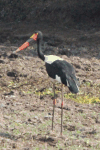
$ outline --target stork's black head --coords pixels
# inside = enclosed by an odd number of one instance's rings
[[[38,40],[42,40],[43,36],[43,35],[41,31],[35,31],[34,33],[30,38],[36,41]]]
[[[35,34],[37,34],[37,40],[39,40],[43,38],[43,35],[41,31],[35,31]]]

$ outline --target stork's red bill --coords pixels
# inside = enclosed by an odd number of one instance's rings
[[[16,53],[28,47],[30,42],[34,40],[36,41],[37,39],[38,33],[33,34],[30,38],[31,39],[29,39],[23,44],[15,51],[13,52]]]

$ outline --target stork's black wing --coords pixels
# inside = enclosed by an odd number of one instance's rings
[[[79,89],[78,88],[78,82],[75,75],[75,71],[72,65],[67,62],[64,60],[58,60],[54,61],[54,62],[50,64],[46,63],[45,66],[46,64],[46,70],[48,74],[51,78],[56,79],[56,75],[60,77],[61,81],[64,85],[68,86],[69,90],[74,93],[78,93]]]

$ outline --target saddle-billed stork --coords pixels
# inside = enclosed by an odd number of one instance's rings
[[[16,53],[19,51],[24,49],[29,46],[29,43],[34,40],[37,41],[37,50],[39,58],[43,60],[45,63],[46,70],[49,76],[50,77],[55,80],[62,84],[62,94],[61,111],[61,136],[62,134],[62,130],[63,114],[63,85],[67,86],[72,93],[77,93],[79,92],[78,81],[75,75],[75,71],[72,65],[63,59],[57,56],[53,55],[44,55],[41,50],[41,46],[43,38],[43,35],[41,31],[38,31],[34,33],[24,44],[15,51],[13,52]],[[52,123],[52,132],[53,130],[54,114],[55,106],[56,102],[55,95],[55,84],[53,81],[53,87],[54,95],[53,106]]]

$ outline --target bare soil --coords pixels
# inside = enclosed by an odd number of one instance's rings
[[[35,30],[41,30],[44,34],[44,40],[43,47],[46,49],[43,49],[44,54],[52,54],[57,55],[63,58],[70,63],[75,67],[77,77],[79,78],[80,84],[80,91],[79,95],[83,97],[86,95],[90,95],[92,97],[98,97],[100,101],[100,28],[91,27],[90,30],[87,26],[83,29],[72,28],[62,27],[57,26],[56,28],[49,24],[43,23],[39,24],[18,23],[20,24],[9,23],[3,24],[2,22],[1,26],[0,35],[0,115],[1,113],[0,122],[0,149],[3,150],[5,149],[10,150],[14,149],[19,150],[90,150],[100,149],[100,102],[89,103],[85,104],[81,102],[79,103],[70,98],[64,98],[64,111],[63,128],[63,132],[64,138],[61,138],[60,136],[61,98],[61,85],[57,83],[56,88],[57,94],[56,92],[57,102],[55,112],[54,134],[51,133],[52,108],[53,104],[53,100],[52,83],[47,75],[45,68],[45,64],[38,58],[36,48],[36,43],[31,44],[26,50],[22,51],[15,55],[11,52],[15,50],[32,35]],[[64,94],[69,94],[70,92],[67,87],[64,87]]]

